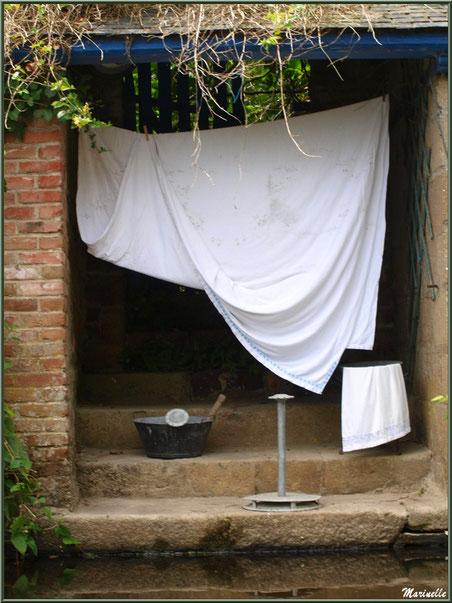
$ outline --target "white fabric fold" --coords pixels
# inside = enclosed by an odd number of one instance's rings
[[[380,364],[373,366],[345,366],[343,370],[341,416],[342,446],[344,451],[350,451],[377,446],[399,438],[410,432],[409,412],[405,385],[401,365],[397,363]]]
[[[101,153],[91,147],[89,135],[80,134],[77,212],[80,234],[94,256],[157,278],[204,290],[245,348],[274,373],[313,392],[321,393],[346,348],[372,349],[385,228],[385,201],[389,151],[388,124],[389,102],[379,98],[332,110],[291,118],[289,128],[307,155],[302,154],[289,138],[284,120],[201,132],[201,153],[193,166],[194,139],[192,133],[162,134],[148,137],[114,127],[95,130],[98,145],[109,150]]]

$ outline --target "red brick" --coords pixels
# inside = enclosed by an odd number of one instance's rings
[[[6,185],[8,190],[17,190],[30,189],[34,188],[35,184],[35,177],[31,176],[6,176]]]
[[[32,159],[36,157],[36,153],[37,149],[36,145],[7,145],[5,151],[5,155],[6,159]]]
[[[58,298],[40,299],[40,307],[41,311],[48,312],[61,311],[65,309],[65,303],[63,297],[56,297]]]
[[[30,458],[34,461],[42,462],[45,461],[55,461],[64,459],[68,458],[70,454],[68,447],[48,448],[43,448],[40,447],[36,448],[30,448]]]
[[[3,375],[3,384],[5,387],[17,385],[16,378],[16,376],[11,374],[9,374],[7,373]]]
[[[27,253],[19,254],[19,259],[21,263],[28,264],[61,264],[64,260],[64,254],[61,252],[45,252],[41,251],[36,253]]]
[[[29,131],[44,130],[61,130],[62,126],[61,122],[55,117],[50,120],[46,120],[42,118],[36,118],[24,120],[27,124],[27,128]]]
[[[4,309],[7,311],[19,312],[28,311],[34,311],[38,309],[38,301],[35,299],[24,299],[26,298],[17,299],[7,298],[4,303]]]
[[[23,222],[18,224],[18,228],[19,232],[26,233],[51,233],[60,231],[62,227],[62,221],[48,220],[47,221],[43,221]]]
[[[31,207],[9,207],[5,209],[4,214],[5,219],[27,219],[35,217],[35,208]],[[23,232],[28,232],[26,231],[20,231]]]
[[[4,265],[7,266],[13,266],[18,264],[18,254],[13,252],[5,252],[4,255]]]
[[[39,330],[20,330],[18,334],[21,343],[36,342],[40,341],[41,337],[41,331]],[[15,369],[15,365],[12,369],[12,370]]]
[[[4,319],[7,324],[11,326],[16,323],[16,315],[12,314],[5,314]]]
[[[62,237],[40,237],[39,240],[39,248],[44,249],[58,249],[62,248],[63,244],[63,240]]]
[[[36,398],[36,388],[5,388],[4,396],[5,402],[10,403],[18,403],[34,401]]]
[[[21,417],[64,417],[68,416],[68,408],[66,403],[29,403],[25,404],[21,404],[17,409]],[[49,442],[50,443],[43,443],[37,445],[55,445]],[[59,441],[62,444],[67,443]]]
[[[56,460],[69,459],[71,455],[70,449],[66,446],[67,447],[61,447],[49,448],[47,455],[47,460]],[[42,448],[40,449],[44,451],[48,449]]]
[[[66,376],[61,373],[54,374],[48,373],[38,373],[36,374],[27,374],[17,375],[17,382],[18,386],[23,387],[28,387],[33,386],[38,387],[56,385],[60,385],[64,384],[66,380]]]
[[[4,344],[4,354],[6,358],[10,358],[13,356],[14,352],[14,346],[10,344],[6,344],[5,346]]]
[[[26,128],[24,133],[23,142],[27,143],[34,142],[51,142],[60,140],[61,134],[59,130],[47,130],[49,129],[41,130],[33,130],[29,128]]]
[[[65,358],[47,358],[49,359],[44,359],[42,360],[42,364],[43,368],[47,370],[56,369],[61,369],[65,367],[66,363]]]
[[[59,205],[53,205],[39,208],[39,217],[44,219],[57,217],[63,213],[63,208],[61,204],[57,204]]]
[[[13,367],[11,368],[15,373],[24,372],[37,372],[42,370],[41,362],[39,358],[33,358],[29,359],[23,358],[13,358]]]
[[[50,190],[32,190],[30,191],[21,191],[18,193],[19,201],[23,203],[41,203],[54,202],[61,201],[62,197],[61,191],[57,190],[56,191]]]
[[[5,145],[6,145],[17,143],[21,141],[11,132],[7,131],[6,131],[5,130],[4,141]]]
[[[17,284],[13,283],[5,283],[4,286],[4,295],[8,297],[13,297],[17,295]]]
[[[12,267],[7,267],[4,271],[5,280],[24,280],[39,279],[41,275],[40,270],[36,267],[18,267],[20,268]]]
[[[35,324],[31,317],[39,317],[39,313],[33,314],[35,313],[23,314],[5,313],[5,321],[9,324],[15,324],[19,327],[23,326],[30,327],[41,326],[41,324]]]
[[[32,250],[37,249],[37,245],[38,239],[35,237],[26,237],[22,236],[12,237],[5,237],[4,244],[4,248],[8,250]]]
[[[16,415],[15,422],[16,430],[21,433],[48,432],[66,432],[70,426],[67,418],[39,418],[17,417]]]
[[[36,400],[43,403],[58,402],[62,402],[66,403],[68,399],[68,389],[65,385],[63,386],[53,386],[43,387],[37,390],[37,395]]]
[[[33,446],[59,446],[67,444],[69,440],[69,437],[67,433],[40,433],[28,436],[27,441],[28,445]]]
[[[61,158],[62,156],[62,150],[61,145],[45,145],[47,146],[40,147],[39,150],[39,157],[44,159],[55,158]]]
[[[64,276],[64,265],[58,265],[46,266],[42,265],[40,269],[42,278],[50,280],[58,279],[62,279]]]
[[[5,160],[3,166],[4,175],[5,174],[13,174],[18,172],[19,170],[19,161]]]
[[[63,282],[59,281],[54,282],[24,282],[19,284],[19,289],[20,295],[25,296],[54,296],[63,293]]]
[[[57,341],[65,341],[66,331],[63,327],[59,329],[44,329],[42,332],[42,340]]]
[[[66,323],[66,317],[64,313],[54,312],[42,315],[42,326],[64,326]],[[42,304],[44,300],[42,299],[40,303]]]
[[[20,345],[16,346],[20,348],[20,353],[27,357],[38,356],[42,357],[59,356],[65,354],[65,343],[46,342],[44,343],[36,343]]]
[[[13,192],[5,192],[4,195],[4,205],[7,206],[15,205],[17,200],[17,193]]]
[[[38,186],[41,188],[51,188],[60,187],[62,183],[62,178],[61,173],[57,175],[44,175],[38,177]]]
[[[26,314],[7,314],[8,320],[9,322],[10,318],[18,327],[38,327],[42,326],[39,313],[30,313]]]
[[[32,313],[14,315],[14,322],[20,327],[53,327],[64,326],[66,318],[64,312],[51,312],[47,313],[37,312],[30,312]],[[40,303],[41,305],[46,298],[41,298]]]
[[[3,227],[3,231],[5,236],[11,236],[16,234],[16,226],[15,222],[5,222]]]
[[[22,173],[30,173],[53,172],[58,172],[62,170],[62,162],[59,160],[50,160],[48,161],[21,161],[19,167],[19,171]]]

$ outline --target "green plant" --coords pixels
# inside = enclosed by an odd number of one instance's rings
[[[91,105],[82,99],[80,91],[70,82],[63,69],[51,69],[53,83],[37,77],[30,85],[26,67],[17,64],[10,74],[5,87],[4,108],[6,119],[5,123],[7,130],[14,134],[17,138],[22,139],[26,126],[27,120],[39,118],[49,120],[55,117],[61,121],[70,123],[71,128],[86,131],[92,128],[111,125],[93,117]],[[90,132],[92,147],[96,146],[94,133]],[[98,151],[106,151],[101,146]]]
[[[267,49],[271,46],[279,44],[282,40],[285,34],[290,31],[291,23],[296,19],[296,13],[304,8],[296,6],[297,5],[281,6],[273,5],[273,9],[268,12],[266,16],[268,20],[274,24],[273,32],[267,38],[263,38],[259,43]]]
[[[447,394],[445,395],[438,395],[429,400],[431,401],[430,402],[437,406],[438,405],[447,404],[448,402],[448,396]],[[446,419],[448,419],[448,414],[446,414]]]
[[[14,421],[15,413],[8,407],[4,405],[3,416],[3,448],[4,470],[4,516],[6,541],[12,544],[18,554],[24,556],[29,550],[36,556],[38,552],[36,537],[41,530],[53,529],[56,536],[66,545],[78,545],[79,542],[62,522],[54,518],[50,509],[46,504],[46,499],[39,494],[41,484],[37,479],[35,470],[23,443],[15,429]],[[16,325],[5,324],[6,336],[14,340],[20,340],[15,334]],[[13,363],[4,360],[4,370],[10,369]]]
[[[39,495],[40,483],[36,478],[36,472],[22,441],[15,431],[14,422],[15,413],[10,409],[4,406],[4,430],[3,449],[5,484],[4,503],[6,540],[10,542],[20,555],[25,555],[29,549],[36,556],[38,552],[36,537],[39,532],[46,529],[53,529],[56,536],[66,545],[79,544],[78,540],[71,534],[69,529],[61,522],[53,517],[51,510],[46,504],[46,499]]]
[[[87,131],[91,128],[111,125],[95,118],[92,113],[92,107],[83,97],[83,91],[77,89],[69,79],[66,70],[61,64],[61,55],[60,50],[63,42],[49,30],[49,25],[52,21],[52,10],[46,4],[34,4],[29,11],[24,13],[20,4],[5,4],[5,22],[7,26],[6,42],[7,56],[4,87],[4,116],[6,129],[21,139],[29,119],[39,119],[49,120],[55,117],[70,124],[71,128]],[[29,55],[20,61],[15,61],[13,57],[13,49],[21,45],[27,48]],[[68,4],[57,4],[56,11],[64,14],[68,9]],[[93,147],[96,147],[95,134],[90,132]],[[100,147],[99,151],[106,150]]]
[[[373,28],[365,5],[309,3],[301,4],[161,3],[150,4],[130,3],[43,3],[23,2],[14,4],[4,4],[4,43],[6,87],[5,125],[17,133],[23,131],[24,125],[18,123],[30,113],[47,119],[51,113],[70,123],[72,127],[83,129],[100,125],[91,112],[92,99],[85,99],[79,86],[70,90],[65,67],[73,46],[88,43],[99,25],[125,18],[133,25],[152,27],[153,38],[165,41],[167,36],[176,35],[181,38],[181,51],[171,57],[173,72],[188,74],[195,94],[196,117],[192,127],[196,131],[203,100],[212,115],[225,116],[215,97],[217,91],[224,86],[231,90],[233,80],[242,82],[234,102],[239,98],[244,101],[245,119],[247,123],[273,117],[274,113],[287,119],[291,94],[286,93],[286,65],[295,58],[302,45],[321,48],[328,60],[328,50],[322,40],[322,33],[336,23],[340,34],[364,18],[372,33]],[[259,102],[251,103],[245,95],[257,93],[252,89],[256,66],[242,49],[250,41],[260,44],[262,59],[257,61],[264,72],[273,64],[272,73],[276,77],[277,85],[269,107],[265,101],[259,113]],[[237,55],[232,62],[229,48],[231,44],[238,49]],[[150,82],[153,93],[157,94],[157,78],[153,77]],[[288,54],[279,52],[282,45],[291,49]],[[176,86],[176,78],[172,77],[172,86]],[[335,62],[329,61],[336,71]]]
[[[440,404],[448,402],[448,395],[438,395],[429,401],[437,405]]]

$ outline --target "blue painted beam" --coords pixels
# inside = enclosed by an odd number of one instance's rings
[[[328,57],[334,60],[347,58],[356,59],[374,59],[441,58],[448,50],[448,38],[447,31],[405,31],[377,32],[378,43],[370,32],[362,32],[359,36],[353,32],[347,32],[338,37],[334,34],[325,34],[322,38],[324,47]],[[169,36],[163,41],[159,39],[147,40],[141,37],[134,37],[129,47],[124,37],[101,37],[72,46],[69,64],[76,65],[90,65],[104,63],[116,63],[121,64],[134,63],[167,62],[182,49],[179,36]],[[314,59],[327,59],[325,52],[315,43],[301,39],[296,54],[297,58]],[[267,52],[257,42],[247,41],[245,49],[247,59],[260,59],[269,55],[274,56],[276,50],[270,47]],[[238,41],[234,47],[231,43],[221,44],[218,50],[228,52],[232,60],[236,52],[242,52],[243,43]],[[24,59],[28,53],[25,49],[15,51],[16,60]],[[287,45],[281,48],[282,55],[287,55],[291,48]]]
[[[436,61],[435,69],[436,73],[447,73],[448,71],[448,53],[446,52],[439,55]]]

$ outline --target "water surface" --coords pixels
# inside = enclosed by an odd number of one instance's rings
[[[436,593],[436,599],[448,600],[446,549],[421,549],[417,547],[396,553],[389,549],[368,552],[338,553],[227,555],[136,557],[96,557],[92,559],[77,557],[43,557],[27,561],[19,570],[14,564],[6,563],[6,598],[17,599],[234,599],[240,600],[269,599],[297,600],[304,599],[406,599],[406,589],[413,589],[413,593]]]

